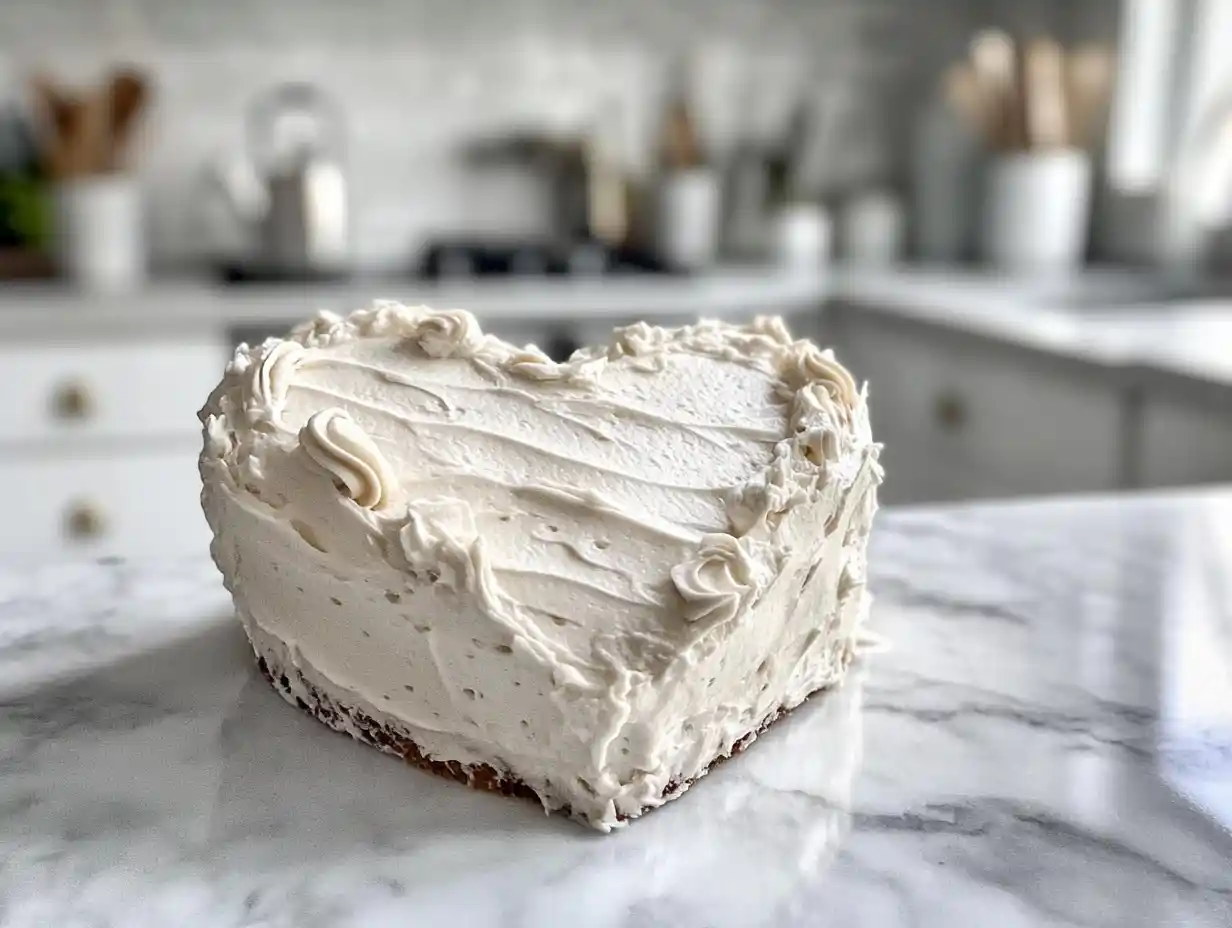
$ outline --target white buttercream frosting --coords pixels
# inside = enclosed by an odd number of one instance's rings
[[[482,336],[481,329],[473,316],[468,312],[455,310],[425,315],[417,324],[414,338],[420,349],[430,357],[443,358],[452,356],[467,357],[479,346]]]
[[[840,678],[855,648],[867,601],[863,580],[866,541],[880,475],[864,394],[831,353],[792,339],[780,319],[761,318],[744,327],[708,321],[672,330],[640,323],[617,331],[610,344],[580,350],[564,363],[484,334],[471,314],[380,303],[342,318],[324,313],[282,339],[239,350],[204,410],[203,503],[215,536],[213,551],[256,648],[285,655],[319,690],[404,732],[435,760],[489,764],[526,782],[550,808],[563,808],[602,830],[663,801],[776,712]]]
[[[791,389],[797,392],[807,387],[820,388],[830,396],[840,410],[850,410],[855,406],[857,398],[857,387],[853,377],[836,359],[832,350],[822,350],[806,341],[790,345],[782,361],[782,371],[785,384]]]
[[[406,520],[399,531],[400,547],[410,570],[427,578],[429,582],[442,584],[449,589],[475,591],[477,582],[475,546],[478,541],[478,530],[470,507],[460,500],[448,498],[409,502],[407,506]]]
[[[300,446],[317,465],[336,479],[338,487],[360,506],[368,509],[379,508],[388,499],[397,481],[380,451],[359,425],[354,422],[345,410],[334,406],[312,414],[301,429],[299,435]]]
[[[303,360],[304,352],[300,345],[292,341],[282,341],[270,346],[258,363],[250,364],[247,387],[247,401],[245,409],[250,422],[255,426],[273,419],[279,414],[294,374]]]
[[[671,569],[670,575],[677,590],[684,601],[683,616],[687,621],[723,622],[735,619],[749,598],[757,595],[771,576],[770,569],[747,546],[757,542],[745,542],[725,533],[703,535],[696,554]]]

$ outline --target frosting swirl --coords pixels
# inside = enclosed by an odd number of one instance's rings
[[[406,521],[398,533],[401,549],[412,572],[424,574],[448,588],[474,590],[477,576],[472,550],[479,537],[471,507],[464,501],[453,498],[431,498],[412,502],[408,505]]]
[[[794,430],[801,431],[818,422],[824,422],[837,425],[846,420],[848,411],[839,405],[831,390],[825,383],[810,383],[799,390],[792,400],[791,423]]]
[[[762,316],[757,316],[747,327],[751,333],[769,338],[774,343],[781,346],[789,346],[792,342],[792,338],[781,316]]]
[[[661,353],[667,342],[668,332],[663,328],[650,325],[642,320],[631,325],[616,329],[613,334],[613,340],[609,350],[609,357],[613,359],[626,356],[642,357]]]
[[[854,408],[859,394],[855,379],[836,359],[831,349],[822,350],[803,340],[792,345],[783,358],[782,374],[786,382],[797,391],[816,383],[825,389],[833,400],[846,410]]]
[[[377,447],[362,428],[343,409],[332,407],[320,411],[311,416],[299,433],[301,446],[311,460],[334,478],[341,489],[362,508],[378,509],[387,504],[396,480],[389,466]]]
[[[563,382],[575,384],[595,384],[607,363],[606,357],[593,358],[588,356],[579,356],[563,363],[555,362],[535,345],[529,345],[512,351],[500,359],[503,367],[508,373],[531,380],[546,382]]]
[[[776,522],[781,515],[807,496],[805,482],[795,469],[789,447],[783,443],[775,451],[775,457],[768,467],[742,484],[731,489],[725,502],[725,510],[736,536],[744,536],[760,526]]]
[[[431,358],[444,358],[454,356],[465,357],[472,353],[482,340],[483,333],[475,317],[465,310],[445,310],[426,314],[418,321],[413,337],[423,352]]]
[[[826,385],[819,383],[811,383],[798,391],[792,402],[791,425],[797,436],[797,441],[805,458],[811,463],[819,466],[840,456],[842,448],[850,432],[849,426],[851,418],[850,411],[840,407]]]
[[[566,363],[562,364],[554,361],[545,353],[535,345],[527,345],[509,352],[500,360],[504,368],[508,373],[527,379],[544,382],[566,381],[574,376],[577,365]]]
[[[339,332],[346,324],[340,316],[326,310],[320,310],[311,318],[293,327],[289,333],[289,340],[296,342],[307,347],[324,347],[331,343],[335,334]]]
[[[253,424],[276,422],[296,371],[303,362],[305,351],[301,345],[293,341],[278,341],[271,344],[267,343],[261,360],[250,367],[246,395],[246,410]]]
[[[834,428],[824,425],[817,425],[798,434],[797,439],[804,456],[811,464],[822,466],[827,462],[837,460],[840,455],[840,437]]]
[[[293,328],[289,337],[307,347],[326,347],[358,338],[381,337],[406,337],[415,335],[423,318],[432,312],[425,307],[411,307],[387,300],[375,300],[371,307],[355,311],[344,318],[327,311],[321,311],[312,319]]]
[[[684,603],[682,614],[686,621],[714,623],[729,621],[737,616],[746,597],[760,590],[761,578],[758,566],[738,540],[727,533],[704,534],[695,556],[672,568],[670,576]]]

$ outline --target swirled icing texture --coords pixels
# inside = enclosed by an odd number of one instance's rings
[[[273,421],[278,416],[295,372],[303,361],[304,352],[300,345],[292,341],[281,341],[269,346],[259,361],[251,365],[248,375],[246,412],[251,423],[255,426],[261,423]]]
[[[214,554],[257,651],[295,663],[322,691],[405,732],[431,757],[507,769],[537,792],[547,808],[564,808],[602,830],[663,802],[670,785],[692,780],[770,715],[839,680],[854,650],[867,602],[863,580],[866,539],[880,476],[863,393],[832,355],[791,337],[780,319],[759,319],[744,327],[706,321],[673,330],[638,323],[561,363],[485,334],[470,314],[380,303],[344,318],[323,314],[282,339],[240,349],[204,411],[203,502],[215,536]]]
[[[301,447],[312,461],[335,479],[342,490],[361,507],[375,510],[388,500],[396,484],[396,480],[382,454],[373,442],[345,411],[335,406],[313,413],[301,429],[299,437]]]
[[[748,544],[726,533],[714,533],[703,536],[696,553],[671,569],[672,580],[684,602],[683,617],[690,622],[705,621],[715,623],[734,620],[750,597],[756,596],[761,590],[769,575],[766,565],[748,550]]]
[[[482,333],[474,317],[468,312],[455,310],[425,315],[416,327],[414,338],[420,349],[429,357],[442,358],[453,356],[465,357],[475,350],[481,339]]]
[[[474,591],[477,584],[475,547],[478,541],[478,531],[470,507],[463,501],[450,498],[408,502],[406,519],[399,532],[400,547],[410,571],[424,574],[431,583],[439,583],[449,589]]]

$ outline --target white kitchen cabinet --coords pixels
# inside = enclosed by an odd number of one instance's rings
[[[870,382],[870,409],[875,437],[885,445],[883,460],[888,474],[881,498],[894,503],[1118,489],[1123,482],[1123,402],[1117,383],[1075,365],[936,328],[900,323],[849,305],[829,319],[829,340],[858,379]]]
[[[0,555],[169,556],[205,553],[210,537],[200,510],[196,459],[200,445],[200,427],[195,414],[221,376],[228,354],[223,334],[204,330],[182,336],[82,342],[54,338],[13,340],[0,346],[0,484],[8,490],[0,530]]]
[[[0,486],[7,488],[4,517],[0,524],[0,555],[163,556],[203,554],[208,550],[209,532],[199,506],[199,481],[196,464],[200,441],[190,437],[174,447],[150,449],[129,447],[110,450],[75,449],[72,454],[15,456],[0,460]]]
[[[1149,386],[1144,392],[1140,410],[1140,427],[1138,445],[1138,483],[1145,487],[1152,487],[1232,481],[1232,389],[1223,397],[1197,397],[1166,391],[1152,390]]]
[[[157,437],[189,434],[196,426],[195,414],[221,375],[227,357],[221,336],[98,343],[16,342],[0,346],[0,447],[34,444]]]

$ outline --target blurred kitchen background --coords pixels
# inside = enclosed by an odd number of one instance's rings
[[[1232,0],[581,0],[2,0],[0,29],[0,481],[10,489],[0,528],[0,555],[68,551],[126,555],[202,551],[207,535],[197,504],[195,413],[236,343],[262,339],[320,308],[343,312],[381,297],[472,309],[488,329],[563,357],[616,324],[781,313],[871,382],[874,426],[886,446],[888,504],[1214,483],[1232,474],[1232,214]]]

